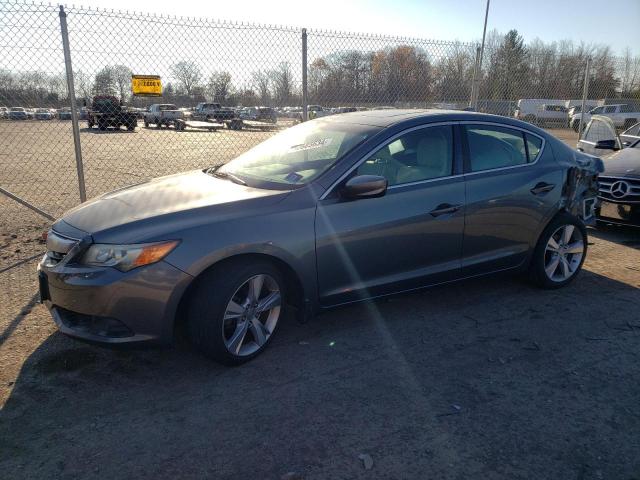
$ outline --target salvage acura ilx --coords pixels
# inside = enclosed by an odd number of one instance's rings
[[[547,288],[561,287],[573,280],[580,270],[587,251],[585,224],[594,220],[601,160],[573,150],[541,129],[517,120],[475,113],[452,111],[385,110],[348,113],[307,122],[281,132],[223,166],[160,178],[103,195],[66,213],[48,232],[47,251],[39,267],[41,297],[62,332],[85,340],[110,343],[171,341],[176,323],[184,321],[191,340],[206,354],[227,365],[245,362],[260,353],[271,340],[285,309],[292,308],[305,318],[328,307],[505,270],[526,270],[537,285]]]

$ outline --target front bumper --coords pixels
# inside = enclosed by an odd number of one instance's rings
[[[640,227],[640,204],[636,203],[632,204],[628,204],[608,201],[601,198],[600,201],[600,205],[597,211],[597,217],[600,221],[623,225],[638,226]]]
[[[41,300],[47,307],[61,332],[71,336],[93,342],[114,344],[129,343],[168,343],[172,340],[174,320],[180,299],[193,277],[163,261],[126,272],[121,272],[113,268],[98,268],[73,265],[58,265],[48,268],[43,260],[38,266]]]

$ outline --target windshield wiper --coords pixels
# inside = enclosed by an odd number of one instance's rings
[[[208,171],[207,173],[219,178],[229,179],[235,183],[246,186],[247,184],[244,180],[237,176],[233,174],[228,172],[224,172],[217,170],[215,171]]]

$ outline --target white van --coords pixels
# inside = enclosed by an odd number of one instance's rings
[[[517,103],[517,107],[514,114],[514,118],[538,125],[552,124],[559,124],[566,125],[568,120],[567,113],[567,109],[565,105],[566,100],[550,99],[520,99]]]

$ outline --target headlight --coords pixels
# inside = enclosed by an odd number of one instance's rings
[[[123,245],[105,244],[95,244],[91,245],[83,257],[81,263],[85,265],[96,266],[107,266],[116,268],[122,271],[128,271],[135,268],[157,262],[166,256],[178,245],[178,241],[163,242],[144,244]]]

